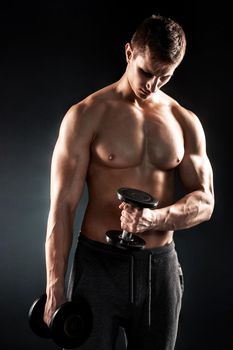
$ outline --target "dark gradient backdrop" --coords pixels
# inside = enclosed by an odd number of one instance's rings
[[[214,169],[216,200],[215,211],[211,221],[189,230],[179,231],[175,234],[176,246],[185,275],[185,293],[176,350],[233,350],[233,317],[232,248],[233,238],[231,226],[232,212],[230,169],[231,158],[230,153],[232,106],[232,20],[229,9],[223,1],[216,6],[205,4],[208,9],[203,9],[204,2],[155,2],[151,6],[144,1],[140,3],[123,1],[102,2],[50,0],[29,2],[11,1],[0,4],[0,76],[1,98],[0,108],[1,122],[0,134],[1,138],[0,151],[1,216],[0,265],[1,286],[0,291],[0,349],[50,350],[57,348],[52,342],[37,338],[30,332],[27,321],[27,312],[33,300],[45,290],[44,244],[49,203],[50,161],[60,123],[67,109],[90,93],[120,78],[125,69],[124,46],[136,27],[143,18],[153,13],[171,16],[182,24],[186,32],[188,43],[186,57],[165,91],[198,115],[205,129],[208,153]],[[87,200],[86,190],[78,210],[74,232],[78,232]],[[123,349],[121,332],[116,350]]]

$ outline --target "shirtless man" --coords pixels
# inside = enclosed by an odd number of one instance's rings
[[[129,349],[173,350],[175,345],[183,290],[182,270],[178,260],[173,238],[174,231],[191,227],[210,219],[214,206],[213,179],[211,166],[206,152],[205,135],[198,117],[162,91],[162,87],[169,81],[183,58],[186,46],[185,34],[179,24],[170,19],[154,15],[142,22],[125,48],[127,67],[120,80],[92,94],[69,109],[62,121],[51,164],[51,204],[48,219],[46,243],[47,293],[44,320],[48,324],[56,308],[66,300],[64,283],[70,249],[72,243],[74,218],[86,181],[88,187],[89,199],[81,228],[68,289],[68,298],[72,299],[79,295],[85,296],[93,311],[93,330],[89,338],[79,349],[86,350],[112,350],[118,333],[119,325],[124,328]],[[160,202],[155,210],[147,209],[139,210],[117,200],[116,191],[122,187],[136,188],[149,193]],[[122,229],[136,233],[146,241],[145,249],[135,252],[129,252],[107,244],[105,231]],[[174,175],[177,169],[186,192],[178,201],[174,200]]]

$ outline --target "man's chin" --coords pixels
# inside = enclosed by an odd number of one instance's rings
[[[139,97],[139,98],[144,100],[149,98],[151,95],[151,93],[146,92],[140,89],[139,91],[138,89],[137,97]]]

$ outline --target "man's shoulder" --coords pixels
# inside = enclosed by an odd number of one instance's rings
[[[106,109],[108,105],[108,101],[111,100],[112,88],[108,86],[95,92],[89,95],[80,101],[70,106],[67,111],[62,121],[62,124],[67,126],[69,129],[78,130],[82,129],[83,130],[91,130],[94,132],[99,129],[103,116],[105,115]]]
[[[94,92],[87,96],[83,99],[74,104],[70,107],[69,112],[75,115],[80,116],[91,116],[96,117],[101,116],[104,112],[109,102],[113,99],[114,99],[113,84],[104,87]]]
[[[170,96],[163,93],[164,102],[165,100],[168,107],[169,105],[169,109],[181,127],[185,135],[188,137],[199,134],[203,134],[203,128],[201,122],[199,118],[193,111],[186,107]]]
[[[195,113],[195,112],[185,106],[184,105],[168,95],[164,94],[164,98],[172,114],[176,119],[178,123],[179,123],[183,130],[193,129],[200,128],[200,122],[199,118]]]
[[[189,109],[183,105],[175,99],[169,95],[163,92],[161,92],[161,99],[162,103],[170,108],[172,112],[177,118],[182,119],[193,119],[197,117],[194,112]]]

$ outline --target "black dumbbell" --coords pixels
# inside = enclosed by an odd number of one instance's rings
[[[138,208],[147,208],[154,209],[158,206],[158,201],[148,193],[137,189],[131,188],[121,188],[117,190],[117,195],[118,199]],[[119,247],[123,249],[143,249],[146,242],[140,237],[136,235],[125,230],[121,231],[117,230],[111,230],[106,232],[106,241],[110,244]]]
[[[55,312],[48,327],[43,319],[45,303],[46,303],[46,294],[43,294],[41,297],[35,300],[30,308],[28,315],[29,324],[31,329],[37,336],[45,338],[51,338],[58,346],[66,348],[74,348],[83,344],[90,334],[92,329],[92,314],[89,306],[86,300],[81,296],[76,299],[77,300],[64,302]]]

